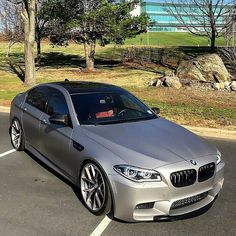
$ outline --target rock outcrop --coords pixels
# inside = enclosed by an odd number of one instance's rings
[[[164,79],[164,85],[167,85],[165,86],[170,87],[178,89],[182,87],[182,83],[181,85],[179,78],[175,76],[166,76]]]
[[[225,66],[221,58],[216,54],[205,54],[207,55],[202,55],[195,58],[191,60],[186,61],[182,61],[178,67],[176,73],[176,75],[180,80],[185,79],[190,80],[188,81],[195,80],[209,82],[222,82],[229,81],[230,79],[230,75]]]

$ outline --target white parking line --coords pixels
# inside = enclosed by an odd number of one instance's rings
[[[17,150],[13,149],[8,151],[7,151],[1,154],[0,153],[0,158],[7,155],[12,153],[16,151]]]
[[[104,218],[100,223],[90,235],[91,236],[100,236],[112,220],[108,217],[106,215]]]

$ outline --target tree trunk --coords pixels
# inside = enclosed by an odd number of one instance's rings
[[[40,64],[41,54],[41,40],[39,36],[38,36],[36,41],[37,47],[37,63]]]
[[[11,53],[11,49],[14,44],[14,42],[10,40],[8,44],[8,49],[6,55],[7,59],[8,58],[10,53]]]
[[[26,86],[30,86],[34,85],[36,81],[35,76],[35,60],[34,53],[35,33],[35,4],[36,4],[35,0],[32,0],[25,2],[23,7],[22,15],[24,26],[24,48],[25,68],[25,76],[24,83]]]
[[[93,42],[90,46],[88,43],[89,42],[84,42],[84,48],[86,63],[86,69],[89,71],[93,71],[94,69],[94,61],[95,49],[95,45]]]
[[[215,49],[215,43],[216,39],[215,32],[212,32],[211,39],[210,37],[211,43],[211,50],[214,51]]]

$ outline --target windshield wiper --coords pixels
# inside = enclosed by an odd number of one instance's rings
[[[148,112],[141,111],[133,108],[126,107],[120,111],[117,115],[118,116],[119,116],[123,113],[128,110],[134,111],[145,115],[149,114],[150,115]]]

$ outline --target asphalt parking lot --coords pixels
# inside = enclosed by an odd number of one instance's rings
[[[222,193],[212,207],[204,214],[190,219],[168,222],[126,223],[113,220],[103,216],[97,217],[88,212],[77,197],[76,193],[70,184],[44,167],[30,154],[23,152],[7,152],[12,149],[9,139],[8,130],[8,113],[0,113],[0,236],[10,236],[14,235],[21,236],[32,236],[36,235],[45,236],[57,236],[64,235],[73,236],[99,235],[102,231],[102,235],[149,235],[210,235],[236,235],[236,226],[235,222],[236,214],[236,141],[211,139],[209,141],[214,143],[221,151],[226,164],[225,175],[225,183]]]

